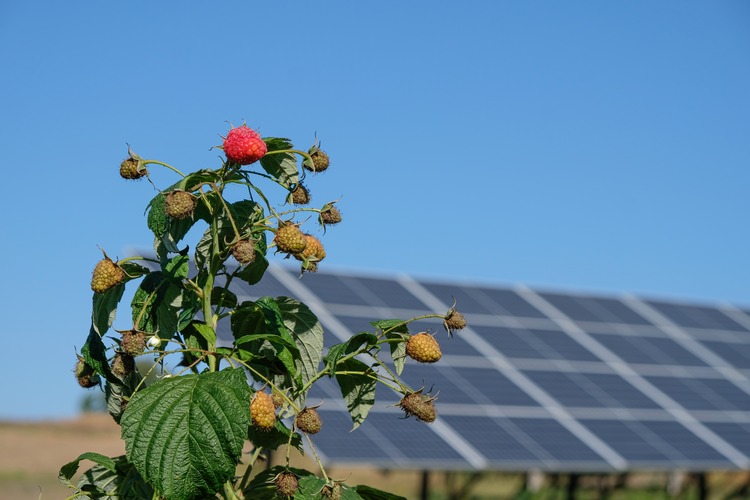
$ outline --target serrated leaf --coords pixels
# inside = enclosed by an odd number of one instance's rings
[[[147,217],[147,226],[154,234],[156,238],[161,238],[166,233],[169,228],[168,216],[166,215],[165,204],[165,197],[163,194],[159,193],[152,199],[147,207],[148,214]]]
[[[401,496],[389,493],[366,485],[358,485],[354,488],[363,500],[407,500],[406,498]]]
[[[286,153],[268,154],[268,153],[260,159],[261,166],[267,173],[279,182],[283,186],[288,189],[299,183],[299,172],[296,157],[293,153]]]
[[[100,336],[104,336],[114,321],[116,316],[116,310],[125,290],[125,284],[121,283],[103,293],[94,293],[92,303],[92,324],[94,329]]]
[[[146,481],[153,485],[160,494],[172,499],[179,500],[211,495],[218,491],[226,480],[233,478],[250,421],[249,410],[249,398],[251,393],[243,369],[230,369],[222,371],[164,379],[133,395],[121,420],[123,438],[126,444],[127,457]]]
[[[372,371],[365,363],[353,358],[339,363],[337,373],[335,377],[340,387],[341,392],[346,404],[354,425],[352,430],[356,429],[366,418],[374,404],[375,398],[376,381],[365,374]],[[342,374],[342,372],[363,372],[363,374]]]
[[[292,298],[282,296],[275,299],[284,324],[293,338],[300,356],[295,360],[296,371],[299,375],[298,381],[303,387],[317,375],[322,357],[324,338],[323,328],[315,314],[310,310],[308,306]],[[300,407],[304,406],[305,394],[296,394],[295,403]]]
[[[263,140],[266,143],[268,151],[274,151],[283,150],[294,149],[293,144],[289,138],[264,137]]]
[[[330,346],[324,359],[330,376],[335,376],[338,361],[343,357],[347,355],[355,352],[363,346],[369,348],[373,346],[377,343],[377,336],[368,332],[360,332],[344,342]]]
[[[216,182],[220,180],[220,176],[218,172],[210,169],[204,169],[189,174],[179,181],[173,188],[184,190],[190,192],[196,191],[201,184]]]
[[[58,476],[61,481],[67,483],[76,473],[82,460],[89,460],[94,462],[115,473],[115,463],[113,459],[102,454],[91,452],[87,452],[80,455],[74,460],[62,466],[59,472]]]
[[[120,500],[141,500],[153,497],[153,489],[141,477],[133,466],[127,462],[125,456],[119,456],[114,459],[116,470],[112,471],[100,465],[95,466],[83,473],[77,485],[79,490],[85,492],[87,497],[96,499],[103,498],[116,498]]]

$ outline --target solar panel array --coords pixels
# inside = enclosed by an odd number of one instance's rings
[[[308,401],[326,400],[319,410],[325,425],[314,441],[325,461],[387,468],[569,471],[750,469],[750,312],[730,306],[714,307],[646,300],[631,296],[612,297],[542,292],[523,287],[504,288],[481,285],[423,282],[404,275],[388,278],[350,274],[322,272],[299,279],[296,269],[272,265],[259,285],[252,287],[232,284],[240,300],[251,300],[263,295],[294,297],[306,303],[318,316],[326,331],[326,345],[340,342],[361,331],[373,331],[369,321],[447,312],[454,296],[459,310],[465,315],[470,326],[450,339],[439,333],[443,357],[436,365],[421,365],[409,360],[402,376],[414,388],[425,386],[439,392],[438,419],[430,425],[412,419],[400,420],[403,412],[389,405],[397,402],[400,396],[379,385],[376,404],[363,426],[350,433],[351,421],[335,382],[324,378],[313,386]],[[413,322],[411,331],[442,330],[440,320]]]

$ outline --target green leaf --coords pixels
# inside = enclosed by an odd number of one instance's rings
[[[390,340],[398,340],[398,342],[389,342],[391,356],[394,362],[395,368],[397,375],[401,375],[405,366],[406,356],[406,340],[408,340],[408,325],[404,320],[396,319],[373,321],[371,325],[383,332],[387,332],[385,337]]]
[[[299,183],[299,173],[296,156],[292,153],[286,153],[268,154],[268,153],[260,159],[261,167],[280,184],[289,190],[291,186]]]
[[[64,465],[60,470],[58,476],[61,482],[63,482],[67,484],[77,471],[82,460],[90,460],[104,467],[108,470],[115,472],[115,463],[112,458],[93,452],[87,452],[80,455],[74,460]]]
[[[159,494],[178,500],[212,495],[220,489],[225,481],[233,478],[250,421],[249,410],[250,389],[243,369],[227,370],[163,379],[134,395],[122,417],[122,436],[126,444],[127,457],[144,479],[155,487]]]
[[[277,489],[274,482],[275,477],[282,472],[292,472],[299,478],[303,478],[309,476],[315,477],[312,473],[306,470],[293,467],[287,467],[279,465],[258,472],[248,484],[243,492],[246,499],[261,500],[276,500],[280,498],[277,494]],[[307,497],[307,500],[313,497]]]
[[[408,500],[404,497],[400,496],[389,493],[366,485],[359,485],[355,486],[356,492],[365,500]]]
[[[276,302],[285,326],[291,334],[299,354],[295,361],[296,371],[299,375],[299,381],[303,387],[317,375],[322,357],[324,335],[323,328],[315,314],[304,304],[292,298],[282,296],[277,298]],[[300,407],[304,406],[305,394],[296,394],[295,403]]]
[[[93,293],[92,320],[92,324],[95,331],[101,336],[105,334],[113,323],[116,315],[116,310],[125,290],[125,284],[121,283],[103,293]]]
[[[378,340],[376,335],[368,332],[362,332],[355,335],[345,342],[331,346],[328,351],[324,359],[330,376],[335,376],[338,361],[343,357],[359,350],[362,346],[366,346],[368,349],[376,344]]]
[[[252,424],[248,430],[248,439],[257,447],[261,447],[270,450],[274,450],[287,444],[291,434],[291,445],[300,451],[303,451],[301,435],[286,427],[280,419],[277,419],[274,428],[270,430],[258,430]]]
[[[117,470],[113,471],[101,465],[94,466],[83,474],[78,483],[78,489],[91,498],[117,498],[121,500],[141,500],[153,497],[153,489],[141,477],[137,471],[127,460],[125,456],[120,456],[113,459]]]
[[[294,149],[293,144],[290,139],[286,138],[264,137],[263,139],[267,146],[267,151],[274,151],[283,150]]]
[[[162,270],[164,275],[177,282],[188,277],[189,269],[189,257],[186,255],[176,255],[170,260],[162,265]]]
[[[211,169],[204,169],[188,174],[174,186],[174,188],[181,189],[190,192],[196,191],[201,184],[208,183],[215,183],[221,179],[219,173]]]
[[[238,301],[236,294],[229,290],[221,287],[216,287],[212,290],[211,299],[211,304],[216,306],[220,306],[232,309],[237,307]]]
[[[336,378],[354,425],[352,430],[356,429],[366,418],[374,404],[375,398],[376,381],[364,373],[372,373],[372,370],[364,363],[354,358],[339,362]],[[363,374],[343,374],[340,372],[363,372]]]
[[[108,381],[120,382],[112,373],[109,366],[107,357],[106,348],[99,335],[92,326],[88,337],[81,351],[84,361],[98,373],[104,376]]]
[[[298,490],[293,498],[297,500],[315,499],[322,498],[320,494],[322,489],[326,484],[326,480],[313,475],[309,475],[301,478],[298,483]]]
[[[148,227],[154,234],[157,239],[161,238],[166,233],[169,228],[169,219],[166,214],[165,205],[165,197],[163,194],[159,193],[152,199],[147,207],[148,214],[147,217],[147,223]]]
[[[181,316],[180,312],[182,304],[182,287],[173,283],[164,273],[156,271],[146,276],[135,293],[131,303],[133,324],[135,328],[151,333],[158,332],[161,338],[170,338],[178,328]]]

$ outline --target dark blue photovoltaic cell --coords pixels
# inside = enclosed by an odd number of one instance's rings
[[[367,301],[344,283],[341,278],[337,275],[321,273],[304,275],[302,284],[312,291],[323,303],[330,304],[340,304],[351,305],[372,306]]]
[[[350,277],[342,279],[354,290],[360,293],[366,300],[369,305],[375,306],[379,305],[402,309],[408,309],[420,311],[444,313],[446,311],[427,311],[425,304],[420,301],[400,284],[393,280],[377,278]],[[451,297],[445,297],[443,301],[448,302]],[[363,287],[368,293],[362,291]]]
[[[492,313],[501,316],[511,316],[525,318],[547,318],[544,314],[530,304],[514,291],[503,289],[478,286],[479,287],[466,288],[467,292],[482,302],[486,303]],[[457,304],[457,309],[460,309],[460,304]]]
[[[378,435],[375,439],[361,428],[347,434],[342,438],[342,433],[352,428],[352,422],[350,416],[342,411],[330,411],[322,407],[318,409],[323,424],[320,432],[316,434],[314,440],[315,446],[325,454],[330,455],[338,461],[350,460],[365,461],[371,460],[378,461],[392,460],[394,456],[386,451],[391,443],[381,440]]]
[[[679,464],[689,464],[693,460],[705,463],[722,463],[726,465],[728,460],[677,422],[600,420],[584,419],[582,423],[628,461],[651,463],[657,462]]]
[[[624,361],[631,363],[658,364],[696,366],[706,366],[708,365],[672,339],[609,334],[594,334],[592,336]]]
[[[556,293],[540,293],[539,295],[550,303],[568,317],[576,321],[615,323],[620,323],[638,325],[650,325],[651,323],[617,299],[605,298],[597,298],[567,295]]]
[[[743,424],[739,423],[727,422],[722,423],[716,422],[708,422],[704,424],[720,437],[742,452],[747,456],[750,451],[750,421]]]
[[[445,460],[460,462],[465,462],[464,458],[434,432],[430,426],[413,418],[405,418],[402,411],[382,413],[371,412],[360,428],[366,432],[376,431],[383,437],[392,443],[398,454],[410,460],[426,461]],[[349,446],[344,438],[341,445]],[[356,429],[353,433],[360,432]]]
[[[440,400],[454,404],[493,404],[515,406],[539,406],[536,402],[497,370],[488,368],[456,368],[421,365],[408,361],[401,377],[414,389],[418,389],[424,386],[425,393],[429,391],[433,394],[438,393]]]
[[[648,376],[647,380],[665,393],[683,407],[690,410],[731,410],[750,411],[750,394],[743,391],[729,381],[725,379],[687,378]]]
[[[249,300],[255,300],[260,297],[265,296],[277,297],[282,296],[294,297],[294,294],[285,287],[268,271],[258,284],[251,286],[238,279],[234,280],[230,286],[230,290],[234,291],[240,301]]]
[[[701,340],[700,342],[709,349],[718,355],[734,367],[740,369],[750,369],[750,344],[746,343],[732,342],[711,341]]]
[[[460,430],[461,436],[478,450],[490,461],[503,462],[521,461],[526,462],[538,461],[538,457],[533,453],[512,434],[501,427],[492,419],[488,417],[472,416],[441,416],[444,421],[455,429]]]
[[[672,303],[652,301],[647,301],[648,304],[678,325],[683,327],[713,329],[737,331],[749,331],[718,309],[702,306],[676,304]]]
[[[568,335],[560,330],[549,330],[497,327],[474,326],[473,330],[505,356],[511,358],[552,359],[578,361],[601,361],[597,357]]]
[[[602,458],[595,452],[559,423],[555,420],[538,418],[509,418],[508,421],[531,439],[537,443],[538,447],[542,449],[556,460],[566,462],[603,462]]]
[[[618,375],[608,374],[586,374],[569,372],[523,370],[524,373],[560,403],[568,407],[617,408],[660,408],[657,404]]]

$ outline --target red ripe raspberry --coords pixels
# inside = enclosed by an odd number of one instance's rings
[[[223,143],[223,148],[227,158],[230,162],[242,165],[248,165],[262,158],[267,153],[267,145],[256,131],[244,125],[243,126],[231,129]]]

